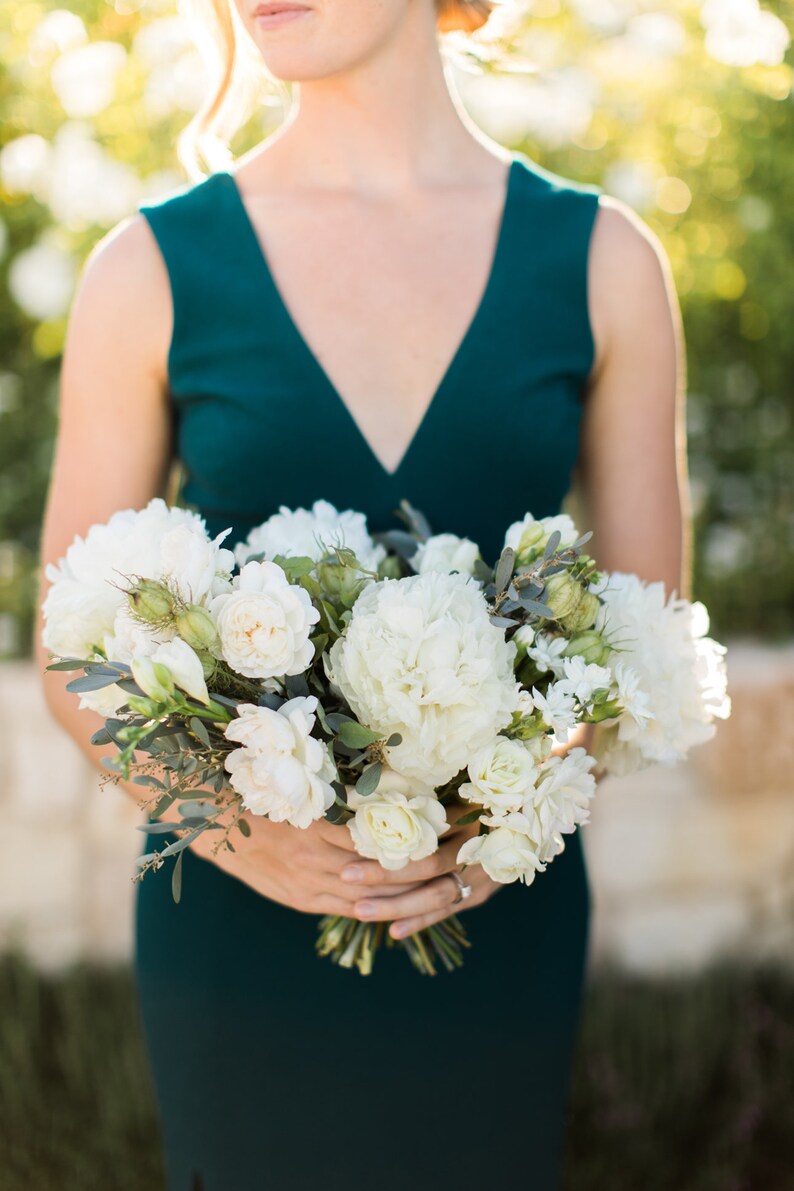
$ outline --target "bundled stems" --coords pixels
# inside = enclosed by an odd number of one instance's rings
[[[387,947],[400,946],[405,950],[414,967],[424,975],[436,975],[438,961],[449,973],[463,964],[463,949],[471,945],[457,916],[453,916],[403,939],[397,940],[387,933],[388,922],[364,923],[354,919],[331,915],[321,918],[316,948],[319,956],[326,956],[339,966],[349,969],[356,967],[362,975],[369,975],[372,971],[377,950],[385,942]]]

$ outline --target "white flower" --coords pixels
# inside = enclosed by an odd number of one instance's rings
[[[572,693],[581,705],[590,709],[595,690],[610,690],[613,680],[612,673],[606,668],[593,663],[586,663],[581,656],[576,656],[563,658],[562,663],[564,677],[558,685]]]
[[[89,658],[95,645],[103,646],[106,635],[113,633],[117,611],[127,604],[124,582],[134,575],[153,580],[166,580],[184,599],[200,604],[226,584],[233,564],[233,554],[219,546],[229,530],[210,541],[202,518],[189,510],[168,507],[164,501],[156,497],[141,511],[129,509],[116,512],[107,523],[92,525],[84,538],[77,536],[57,564],[48,564],[45,573],[51,584],[43,605],[44,624],[42,644],[56,655]]]
[[[352,787],[348,792],[348,805],[355,810],[355,817],[347,824],[357,851],[361,856],[376,859],[386,869],[395,870],[403,867],[406,863],[423,859],[436,851],[439,836],[449,829],[444,808],[438,801],[432,787],[384,767],[376,791],[368,796],[359,795]]]
[[[515,646],[505,640],[504,633],[490,622],[486,601],[476,580],[460,574],[430,573],[372,583],[358,598],[345,634],[334,643],[325,661],[328,678],[347,701],[360,722],[386,737],[399,731],[403,742],[389,750],[389,764],[397,771],[436,787],[456,775],[472,755],[510,722],[519,689],[513,673]]]
[[[544,695],[533,686],[532,691],[533,704],[541,713],[545,722],[550,727],[557,738],[564,743],[567,739],[568,730],[575,728],[577,721],[575,699],[562,682],[550,683]]]
[[[517,629],[513,636],[513,640],[520,646],[527,650],[532,646],[535,640],[535,631],[533,627],[527,624],[523,624]]]
[[[583,749],[578,747],[570,750],[563,757],[556,755],[550,758],[544,766],[534,794],[525,804],[523,813],[536,822],[534,834],[540,841],[540,858],[545,862],[552,859],[564,848],[560,834],[570,834],[580,825],[588,821],[590,802],[595,792],[596,782],[590,771],[597,761]]]
[[[176,685],[197,701],[205,704],[209,703],[209,695],[204,677],[201,660],[195,651],[178,636],[170,641],[158,646],[151,656],[151,663],[159,663],[167,668]]]
[[[530,825],[523,814],[515,813],[499,817],[485,818],[481,821],[493,828],[488,833],[471,838],[462,845],[457,856],[457,862],[464,865],[479,864],[493,881],[500,883],[511,883],[519,879],[528,886],[533,882],[536,872],[544,872],[544,867],[538,855],[536,846],[528,832]]]
[[[573,544],[580,536],[571,518],[565,514],[547,517],[537,520],[528,512],[523,519],[510,525],[505,536],[504,547],[510,547],[518,553],[529,548],[543,550],[551,534],[558,530],[561,534],[561,539],[557,549],[561,550]]]
[[[413,563],[415,570],[421,574],[436,571],[448,573],[455,571],[470,575],[474,574],[474,566],[481,553],[477,544],[466,538],[461,538],[453,534],[439,534],[430,537],[418,547]]]
[[[318,561],[328,553],[333,545],[344,546],[353,551],[364,569],[374,571],[386,555],[385,548],[374,543],[368,531],[365,516],[361,513],[350,510],[340,512],[327,501],[317,500],[310,510],[299,508],[293,511],[282,505],[278,512],[250,532],[245,542],[237,545],[234,555],[241,566],[250,555],[262,553],[270,560],[279,555],[286,557],[308,557]]]
[[[614,722],[601,728],[598,753],[605,769],[615,773],[629,773],[654,762],[673,763],[683,758],[691,747],[714,736],[714,718],[727,718],[730,712],[724,657],[725,647],[706,636],[709,625],[707,610],[700,602],[692,603],[673,594],[666,599],[663,582],[644,583],[636,576],[613,571],[599,586],[602,603],[596,626],[616,649],[607,662],[630,707]]]
[[[535,663],[538,669],[543,672],[551,671],[556,677],[560,677],[564,672],[563,660],[562,655],[567,645],[567,639],[562,636],[553,637],[540,632],[536,634],[534,642],[527,649],[527,654]]]
[[[225,758],[224,766],[230,775],[230,784],[242,797],[242,805],[253,814],[266,815],[275,822],[285,821],[296,827],[306,828],[315,820],[321,818],[334,801],[335,793],[330,783],[337,774],[327,745],[310,734],[315,723],[316,697],[297,697],[286,702],[277,711],[251,704],[238,705],[238,716],[225,729],[226,738],[243,744]]]
[[[233,581],[231,592],[218,596],[211,602],[210,611],[216,620],[223,657],[233,670],[247,677],[262,678],[298,674],[310,666],[315,649],[309,638],[311,627],[320,618],[305,588],[289,583],[283,570],[271,561],[246,563]]]
[[[470,781],[460,786],[459,794],[463,799],[479,804],[493,812],[519,811],[525,799],[534,786],[538,773],[532,754],[522,742],[498,735],[494,740],[476,753],[469,762],[467,768]]]

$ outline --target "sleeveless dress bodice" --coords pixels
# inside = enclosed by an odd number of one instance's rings
[[[559,1186],[562,1136],[587,940],[588,887],[578,834],[532,886],[510,885],[462,916],[473,945],[457,972],[422,978],[397,949],[381,953],[370,978],[337,968],[313,954],[317,919],[268,900],[188,851],[185,858],[182,902],[174,906],[167,874],[150,874],[136,886],[136,977],[162,1126],[170,1191],[473,1191],[492,1184],[547,1191]],[[182,466],[182,500],[202,513],[212,535],[231,527],[234,542],[282,506],[306,508],[319,498],[365,513],[371,532],[400,526],[394,513],[403,497],[425,513],[434,532],[453,532],[479,542],[485,559],[496,560],[508,525],[530,511],[537,517],[558,513],[576,463],[583,396],[595,355],[587,302],[588,250],[601,188],[573,182],[517,154],[512,158],[491,272],[477,310],[396,472],[383,468],[283,303],[232,174],[222,171],[141,206],[167,268],[175,312],[167,363],[176,452]]]

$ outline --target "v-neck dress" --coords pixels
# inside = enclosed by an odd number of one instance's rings
[[[136,981],[160,1115],[170,1191],[472,1191],[494,1186],[543,1191],[559,1187],[568,1087],[586,955],[589,893],[580,840],[578,834],[532,886],[510,885],[462,916],[473,945],[461,970],[431,978],[416,973],[400,950],[382,951],[369,978],[337,967],[314,955],[317,918],[270,901],[190,851],[185,856],[182,902],[173,905],[168,875],[152,873],[136,886]],[[166,264],[175,312],[168,362],[175,450],[183,466],[183,500],[202,513],[212,535],[230,526],[236,541],[281,506],[307,507],[320,498],[365,512],[372,532],[400,525],[394,511],[403,497],[425,512],[433,529],[474,538],[489,561],[497,558],[507,526],[528,511],[540,517],[558,512],[576,462],[584,392],[595,354],[587,302],[588,249],[601,190],[554,174],[520,154],[510,160],[496,247],[482,299],[397,469],[385,470],[291,316],[281,296],[232,173],[220,172],[141,205]]]

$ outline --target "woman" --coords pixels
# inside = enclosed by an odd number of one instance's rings
[[[669,266],[657,239],[622,203],[503,151],[475,130],[447,88],[436,29],[476,27],[489,4],[424,0],[316,0],[265,5],[235,0],[241,21],[272,75],[301,84],[298,116],[236,164],[144,207],[96,246],[73,305],[62,372],[60,430],[42,549],[45,562],[61,556],[75,532],[162,492],[174,457],[186,468],[185,499],[204,514],[212,534],[231,525],[237,540],[281,505],[308,507],[318,497],[366,512],[371,531],[397,525],[393,511],[404,496],[426,513],[434,529],[469,535],[494,559],[507,525],[529,509],[538,516],[556,513],[576,469],[599,564],[683,587],[683,341]],[[186,861],[182,904],[172,905],[168,879],[151,875],[138,887],[136,975],[159,1103],[171,1191],[302,1191],[309,1188],[479,1188],[492,1182],[542,1191],[558,1186],[565,1108],[587,936],[588,890],[578,835],[532,888],[496,886],[479,868],[466,873],[474,895],[460,906],[455,857],[468,828],[457,828],[431,858],[394,873],[354,856],[347,829],[319,822],[306,832],[254,818],[249,842],[214,859],[200,838]],[[394,921],[392,935],[405,935],[461,909],[473,944],[462,969],[449,977],[421,978],[397,949],[383,953],[367,979],[314,957],[318,913]],[[95,761],[88,739],[98,724],[48,675],[48,699],[56,716]]]

